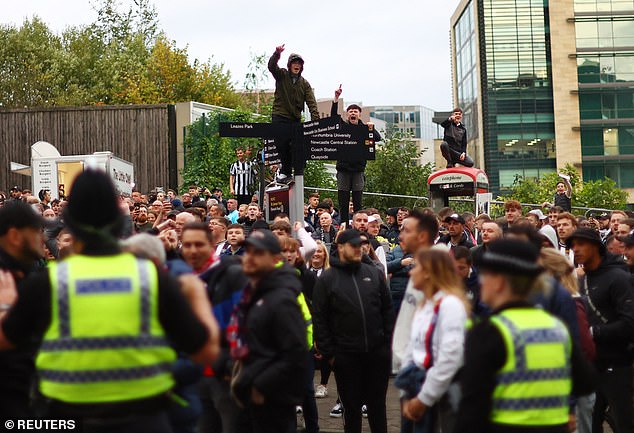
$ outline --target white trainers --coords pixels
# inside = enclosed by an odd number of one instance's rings
[[[296,405],[296,415],[302,415],[303,413],[303,407],[298,405],[297,407]]]
[[[278,173],[275,178],[275,181],[278,183],[282,184],[286,184],[290,183],[293,179],[292,176],[290,176],[280,173]]]
[[[337,403],[332,409],[329,414],[330,417],[333,418],[341,418],[343,414],[343,408],[341,404],[339,403]]]
[[[361,410],[362,412],[362,414],[363,418],[367,418],[368,417],[367,410],[367,406],[365,405],[363,405]]]
[[[321,384],[319,384],[315,389],[315,398],[323,398],[327,397],[328,394],[327,387]]]

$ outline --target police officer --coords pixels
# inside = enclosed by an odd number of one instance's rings
[[[41,393],[50,400],[50,419],[74,419],[87,432],[171,432],[166,412],[171,398],[170,391],[174,383],[170,371],[177,355],[167,340],[179,350],[191,354],[193,361],[212,362],[218,354],[218,331],[202,283],[194,276],[180,278],[181,291],[177,282],[149,262],[119,251],[117,238],[123,227],[123,220],[113,184],[103,172],[88,170],[77,176],[63,217],[76,239],[73,255],[26,279],[21,287],[20,295],[1,322],[0,331],[0,348],[18,347],[33,338],[43,339],[36,361]]]
[[[568,432],[575,419],[569,415],[569,395],[587,395],[593,390],[592,371],[577,348],[573,345],[565,325],[556,318],[530,304],[527,300],[531,292],[539,283],[542,270],[537,264],[538,248],[527,242],[507,239],[492,242],[480,261],[482,301],[494,310],[491,318],[475,326],[468,335],[465,350],[465,363],[462,375],[462,398],[454,432],[506,432],[560,433]]]

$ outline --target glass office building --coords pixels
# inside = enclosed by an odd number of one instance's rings
[[[488,172],[494,192],[500,192],[511,185],[518,175],[535,179],[570,163],[581,171],[585,180],[610,178],[634,197],[634,0],[462,0],[451,20],[454,101],[465,109],[465,122],[469,128],[470,150],[477,157],[476,162]]]
[[[576,51],[582,156],[584,180],[593,180],[608,177],[616,181],[621,188],[634,188],[634,2],[619,0],[574,0],[574,19],[576,39]]]
[[[434,140],[437,134],[437,130],[432,120],[434,111],[427,107],[415,105],[416,106],[377,106],[365,107],[370,113],[370,117],[384,121],[388,127],[393,128],[412,138],[416,142],[419,149],[423,152],[419,161],[422,165],[434,162]]]

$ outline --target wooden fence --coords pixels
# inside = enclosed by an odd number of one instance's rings
[[[0,109],[0,191],[6,191],[15,184],[30,189],[31,181],[30,177],[10,172],[10,161],[30,165],[30,146],[37,141],[46,141],[54,145],[63,156],[89,154],[99,151],[111,151],[115,156],[134,163],[135,181],[139,190],[145,193],[156,186],[171,188],[177,187],[176,155],[175,114],[174,105],[132,105],[124,106],[62,107],[18,109]]]

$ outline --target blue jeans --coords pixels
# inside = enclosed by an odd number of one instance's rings
[[[399,370],[393,384],[404,392],[404,398],[409,399],[416,398],[421,389],[426,377],[426,370],[411,363]],[[420,421],[413,422],[403,417],[402,420],[401,433],[431,433],[433,425],[431,412],[429,409]]]

